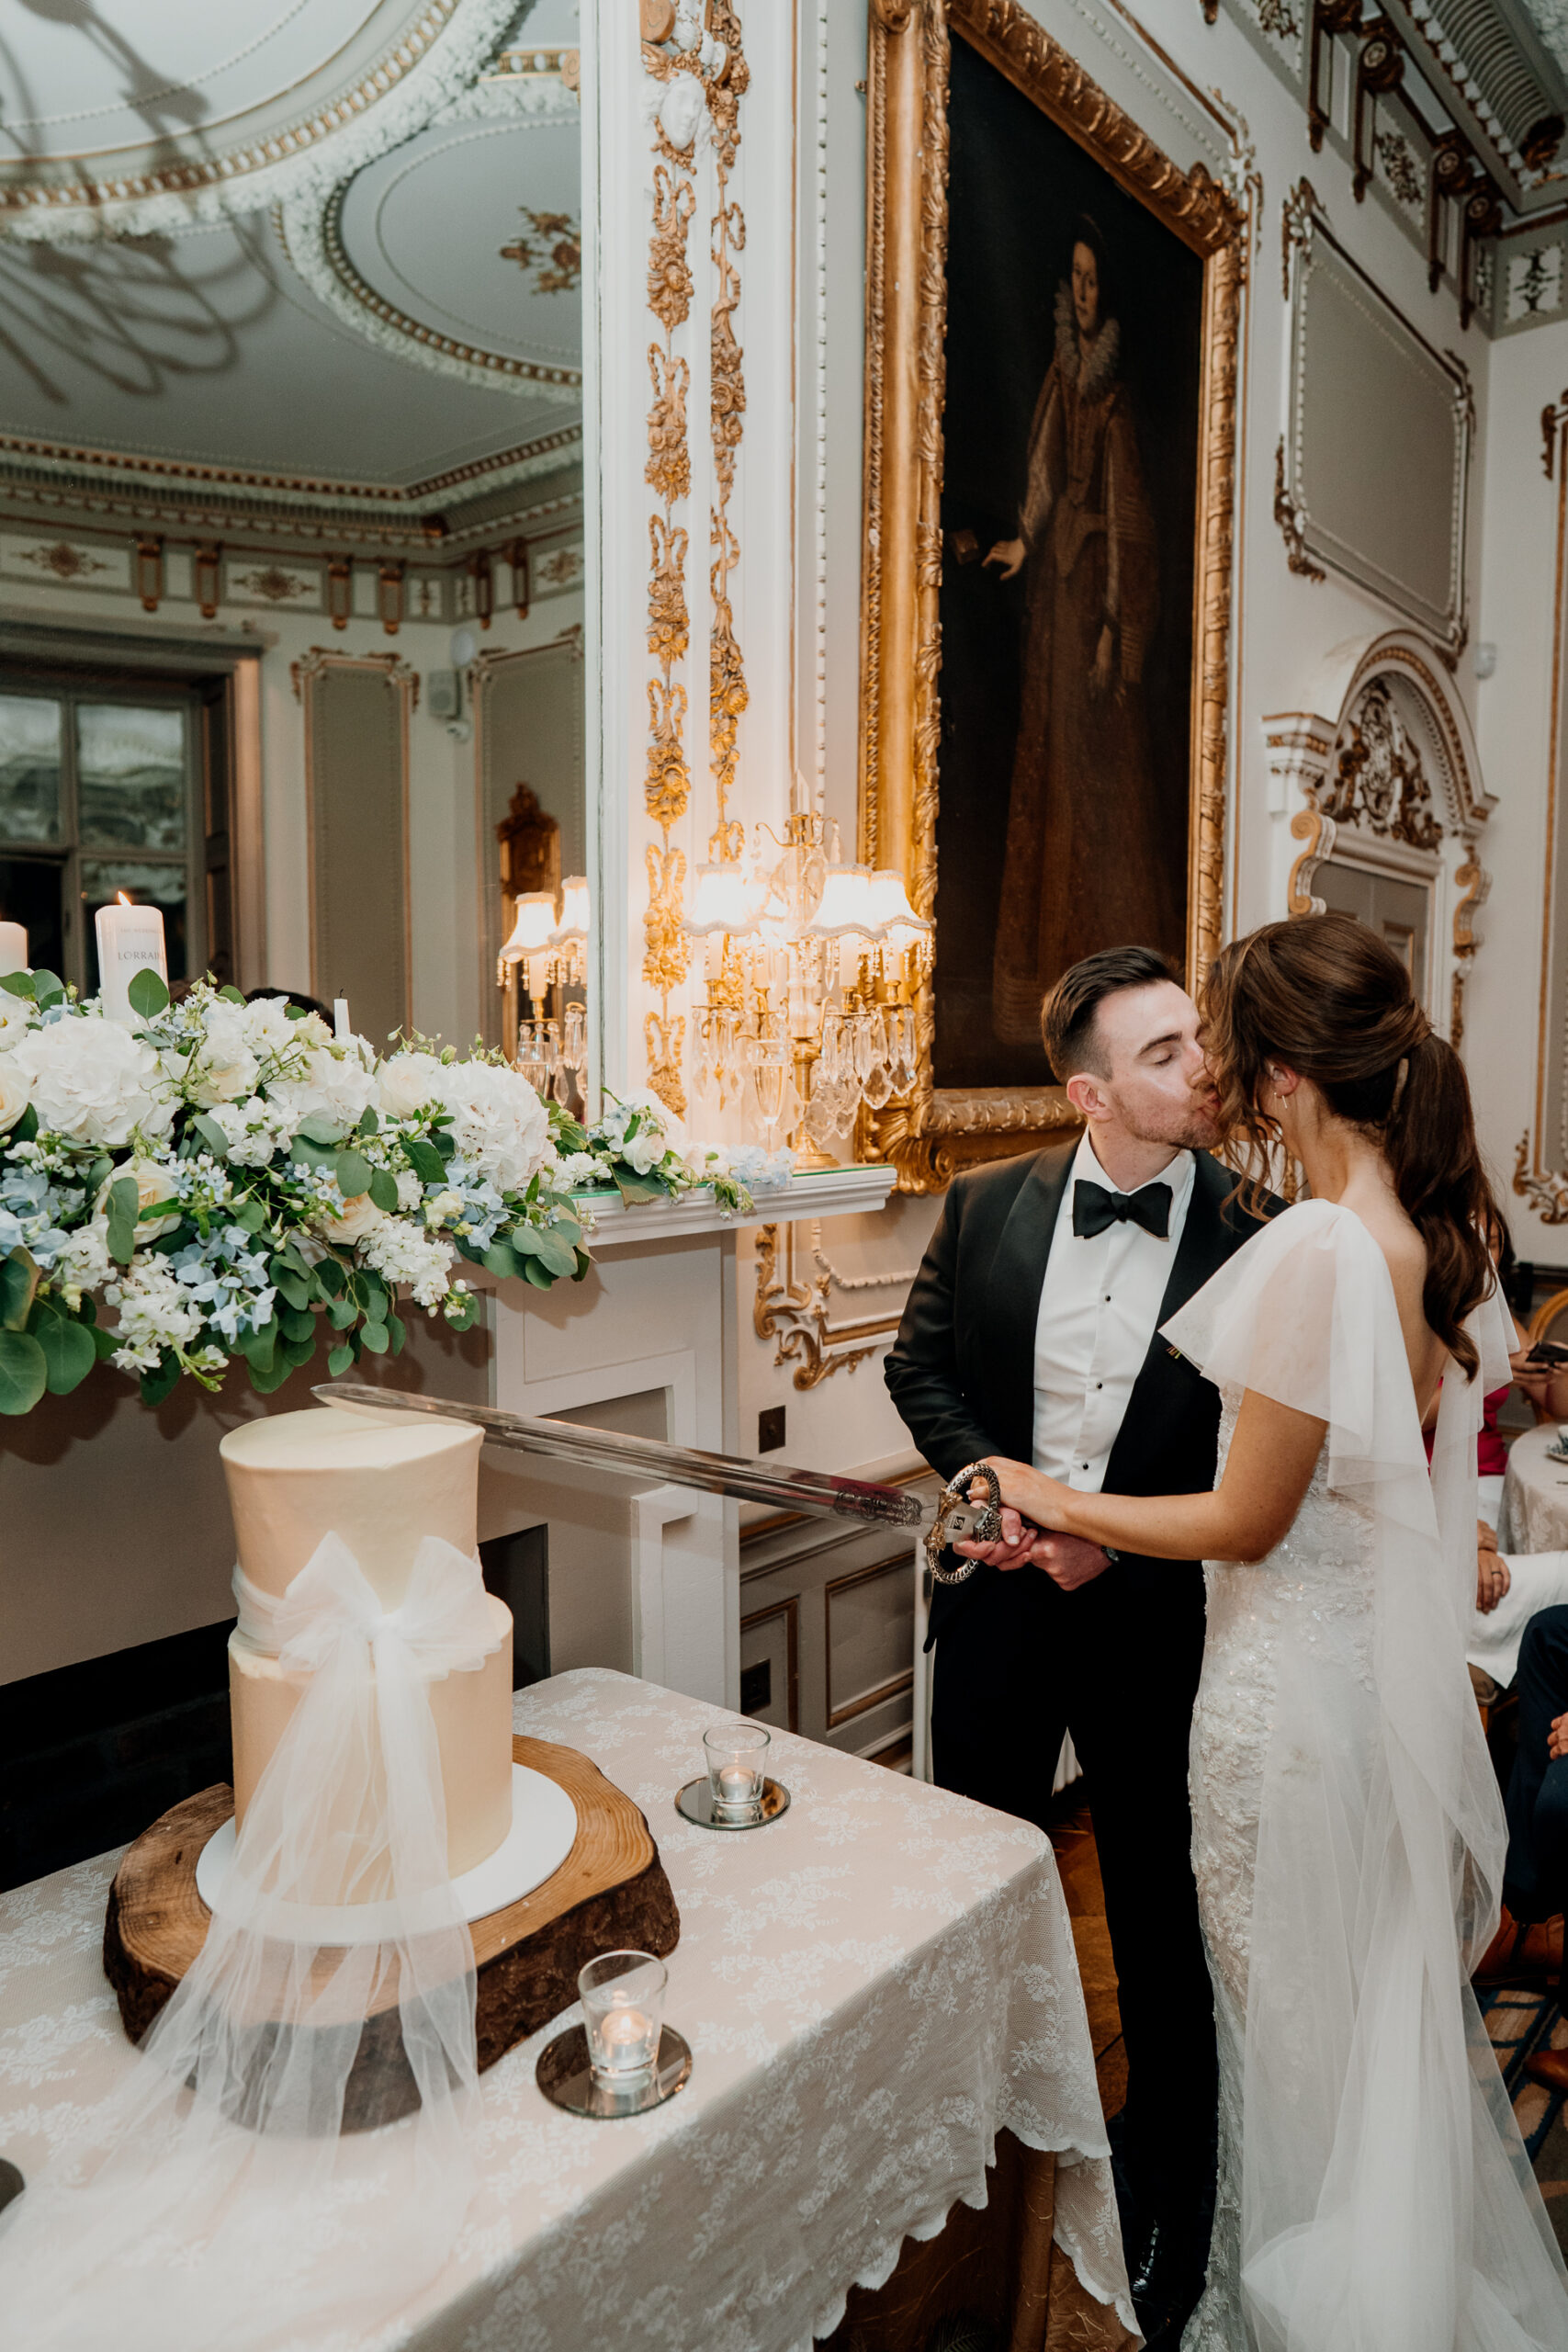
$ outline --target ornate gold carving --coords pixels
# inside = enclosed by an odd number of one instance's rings
[[[1535,1215],[1548,1227],[1568,1223],[1568,1178],[1560,1172],[1533,1170],[1530,1166],[1529,1136],[1528,1130],[1520,1138],[1517,1152],[1512,1191],[1525,1199]]]
[[[645,1048],[649,1066],[650,1088],[678,1118],[684,1116],[688,1106],[682,1072],[686,1022],[683,1014],[671,1019],[650,1012],[645,1018]]]
[[[1325,911],[1325,901],[1313,894],[1310,883],[1318,865],[1331,854],[1337,829],[1319,808],[1315,789],[1308,789],[1308,805],[1295,813],[1291,821],[1292,836],[1304,844],[1292,865],[1287,888],[1287,912],[1292,918]]]
[[[900,868],[918,912],[934,910],[940,724],[939,673],[949,23],[1203,257],[1205,277],[1191,777],[1189,962],[1195,979],[1221,942],[1237,350],[1247,219],[1235,198],[1199,164],[1183,173],[1014,0],[914,0],[874,7],[870,43],[859,855],[874,865]],[[900,1190],[940,1191],[959,1167],[1034,1146],[1079,1124],[1057,1089],[936,1090],[931,1074],[935,999],[928,982],[916,1001],[918,1080],[907,1103],[893,1104],[874,1118],[875,1149],[897,1167]]]
[[[45,548],[29,548],[19,551],[17,560],[46,571],[63,582],[82,579],[110,569],[108,565],[66,541],[62,540]]]
[[[1490,877],[1482,868],[1476,850],[1472,846],[1464,863],[1455,871],[1454,883],[1461,894],[1455,904],[1453,918],[1453,943],[1456,963],[1452,978],[1450,1039],[1457,1051],[1461,1047],[1464,1032],[1464,998],[1470,969],[1479,944],[1473,931],[1474,915],[1484,901],[1490,887]]]
[[[1540,428],[1543,441],[1542,457],[1543,470],[1549,481],[1553,479],[1556,448],[1560,428],[1568,418],[1568,389],[1564,389],[1556,404],[1549,403],[1540,411]]]
[[[582,261],[581,223],[572,214],[542,211],[524,207],[518,208],[533,232],[533,239],[522,235],[511,244],[499,249],[499,257],[514,261],[521,270],[534,272],[532,290],[536,295],[571,290],[581,284]]]
[[[144,611],[155,613],[164,592],[164,540],[157,535],[139,535],[134,542],[133,571],[134,584]]]
[[[649,346],[648,357],[654,397],[649,418],[649,454],[645,469],[645,479],[665,503],[689,494],[691,485],[689,448],[687,439],[686,401],[690,372],[688,363],[682,356],[668,360],[656,344]]]
[[[1286,300],[1290,299],[1292,265],[1295,251],[1306,242],[1314,215],[1320,210],[1319,200],[1311,182],[1303,176],[1287,194],[1281,203],[1281,222],[1282,292]]]
[[[829,1297],[834,1277],[820,1251],[821,1223],[813,1219],[810,1229],[817,1276],[799,1279],[795,1269],[795,1226],[784,1226],[782,1250],[779,1226],[770,1223],[758,1228],[753,1329],[759,1340],[775,1340],[774,1368],[794,1363],[793,1385],[807,1392],[840,1370],[850,1371],[874,1353],[876,1340],[897,1329],[898,1314],[871,1318],[835,1329],[831,1325]]]
[[[710,314],[710,424],[716,496],[710,521],[712,618],[709,671],[709,740],[717,815],[709,857],[722,862],[740,856],[744,830],[728,817],[738,766],[739,721],[749,704],[742,653],[735,634],[728,582],[741,551],[728,514],[746,406],[741,349],[734,334],[734,314],[740,298],[740,275],[735,258],[745,247],[742,209],[727,193],[739,142],[739,109],[750,78],[741,45],[741,27],[729,0],[709,0],[710,33],[726,46],[724,78],[708,87],[716,145],[716,205],[712,225],[712,254],[717,288]]]
[[[1306,513],[1292,496],[1286,479],[1285,442],[1282,435],[1277,447],[1274,502],[1274,518],[1285,540],[1288,564],[1292,571],[1319,582],[1325,581],[1326,573],[1308,554],[1304,541]]]
[[[1441,842],[1442,829],[1432,809],[1430,788],[1418,749],[1407,733],[1385,680],[1377,677],[1365,688],[1348,719],[1350,741],[1340,752],[1334,777],[1324,801],[1325,813],[1337,822],[1355,820],[1365,823],[1375,833],[1398,840],[1418,849],[1434,850]]]
[[[221,565],[221,547],[214,542],[197,545],[193,560],[193,578],[195,595],[202,617],[210,619],[216,616],[220,596]]]

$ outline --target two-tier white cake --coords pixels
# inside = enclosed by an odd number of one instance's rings
[[[469,1559],[476,1554],[479,1429],[412,1413],[363,1415],[324,1407],[255,1420],[225,1435],[220,1447],[243,1574],[264,1596],[279,1600],[327,1534],[336,1535],[349,1549],[386,1611],[399,1608],[422,1540],[435,1535]],[[445,1789],[449,1870],[455,1880],[498,1853],[513,1831],[512,1620],[501,1600],[486,1595],[496,1643],[478,1671],[452,1672],[428,1685]],[[276,1656],[236,1628],[229,1645],[237,1822],[242,1826],[253,1793],[299,1700],[301,1679],[285,1674]]]

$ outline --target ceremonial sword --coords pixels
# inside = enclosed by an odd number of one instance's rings
[[[478,1425],[490,1442],[607,1474],[648,1477],[750,1502],[919,1531],[934,1579],[959,1584],[979,1565],[967,1557],[943,1566],[942,1551],[958,1542],[994,1543],[1000,1533],[1000,1486],[995,1473],[984,1463],[961,1469],[936,1498],[923,1500],[901,1487],[767,1463],[755,1457],[731,1456],[544,1418],[527,1418],[493,1408],[378,1386],[336,1383],[314,1386],[312,1394],[327,1406],[411,1412]],[[969,1487],[977,1481],[985,1485],[988,1499],[979,1505],[969,1500]]]

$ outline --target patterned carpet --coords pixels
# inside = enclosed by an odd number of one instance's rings
[[[1568,2109],[1563,2098],[1529,2080],[1524,2070],[1527,2058],[1538,2049],[1568,2047],[1568,2024],[1553,1999],[1522,1990],[1500,1992],[1482,1998],[1481,2007],[1516,2115],[1561,2246],[1568,2258]]]

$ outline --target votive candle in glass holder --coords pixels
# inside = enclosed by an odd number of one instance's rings
[[[766,1726],[751,1722],[737,1722],[713,1728],[704,1733],[704,1747],[713,1808],[719,1817],[732,1821],[760,1818],[766,1777],[770,1736]]]
[[[592,2078],[601,2087],[618,2088],[649,2074],[658,2058],[668,1972],[659,1958],[642,1951],[623,1951],[599,1955],[579,1971],[578,1988],[583,2010]]]

